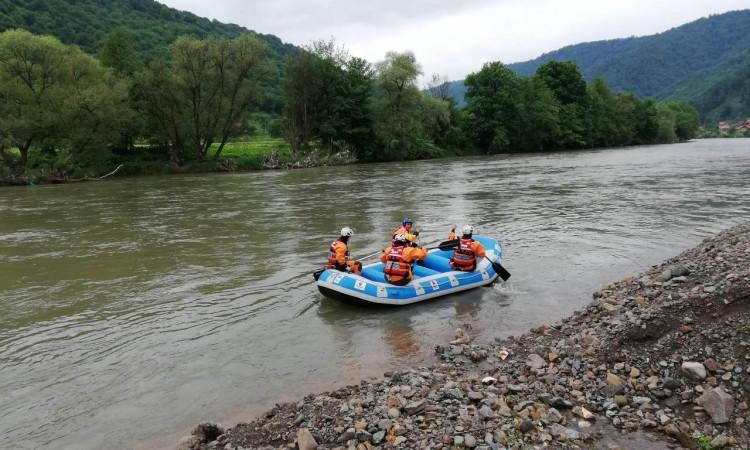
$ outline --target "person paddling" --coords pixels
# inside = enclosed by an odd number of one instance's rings
[[[407,217],[403,219],[401,226],[394,229],[392,233],[392,244],[397,235],[401,235],[405,236],[407,240],[412,246],[416,246],[416,240],[419,235],[419,231],[412,232],[413,222],[411,218]]]
[[[456,229],[457,225],[453,225],[448,234],[447,239],[449,241],[457,240],[458,238],[455,231],[456,231]]]
[[[473,231],[473,226],[469,225],[464,225],[461,230],[462,235],[456,248],[450,260],[450,266],[453,270],[470,272],[475,270],[477,265],[477,260],[485,257],[485,251],[483,246],[478,242],[472,239]]]
[[[406,235],[398,233],[395,237],[391,246],[385,249],[380,258],[381,262],[385,263],[383,271],[386,281],[394,285],[401,286],[408,284],[412,279],[412,263],[419,260],[423,260],[427,255],[426,251],[420,247],[408,247],[408,239]]]
[[[353,235],[353,230],[349,227],[341,228],[340,237],[333,241],[330,247],[328,256],[326,269],[335,269],[344,272],[350,272],[360,275],[362,270],[362,265],[360,262],[349,259],[348,242]]]

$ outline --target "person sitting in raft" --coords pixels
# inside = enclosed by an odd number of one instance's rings
[[[384,274],[386,281],[397,286],[402,286],[408,284],[412,279],[412,263],[419,260],[423,260],[427,255],[426,251],[421,247],[410,247],[406,245],[409,243],[407,236],[403,234],[396,235],[391,246],[385,249],[381,255],[380,259],[384,264]]]
[[[458,225],[453,225],[449,233],[448,232],[447,240],[450,241],[457,240],[458,238],[455,231],[457,226]]]
[[[485,257],[485,251],[482,245],[478,242],[472,239],[473,229],[472,225],[464,225],[461,230],[462,235],[456,248],[450,260],[450,266],[453,270],[470,272],[475,270],[477,265],[477,260]]]
[[[401,226],[394,229],[392,233],[392,244],[397,235],[404,235],[407,239],[408,243],[410,243],[413,247],[417,247],[416,240],[419,235],[419,231],[412,232],[413,222],[411,218],[407,217],[403,219]]]
[[[349,259],[348,242],[353,234],[353,230],[349,227],[345,227],[341,229],[340,237],[333,241],[329,249],[328,264],[325,268],[328,269],[335,269],[344,272],[352,272],[359,275],[362,270],[362,265],[360,262]]]

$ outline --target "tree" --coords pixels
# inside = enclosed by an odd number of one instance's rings
[[[549,61],[538,68],[534,75],[547,85],[560,105],[560,123],[558,141],[558,145],[563,148],[579,148],[585,145],[586,127],[584,116],[588,104],[587,85],[577,65],[570,61]]]
[[[377,102],[376,121],[376,133],[385,150],[384,155],[386,159],[396,159],[411,158],[414,151],[417,146],[421,130],[417,115],[420,105],[421,95],[416,84],[417,77],[422,73],[415,56],[412,52],[388,52],[384,61],[380,62],[376,65],[377,77],[377,85],[380,95]]]
[[[590,103],[589,102],[588,117],[589,125],[586,139],[589,146],[594,147],[604,147],[614,145],[614,138],[617,133],[617,129],[615,113],[615,105],[616,99],[604,80],[600,78],[595,78],[588,87]]]
[[[360,58],[351,58],[343,47],[337,47],[334,41],[316,41],[303,52],[289,58],[288,62],[285,89],[287,96],[287,106],[286,110],[290,143],[295,150],[305,149],[313,142],[328,150],[349,149],[366,158],[372,157],[369,152],[372,145],[371,96],[373,85],[373,71],[369,63]]]
[[[101,63],[105,66],[113,69],[115,73],[121,76],[129,76],[133,74],[137,68],[138,64],[138,60],[134,50],[131,44],[131,40],[127,33],[120,28],[109,33],[104,40],[101,45],[98,52],[98,57]]]
[[[171,161],[178,163],[187,158],[205,159],[212,144],[219,144],[213,158],[218,159],[227,141],[242,129],[242,120],[259,102],[260,93],[259,84],[266,73],[265,45],[252,35],[243,35],[233,39],[209,39],[179,38],[172,46],[173,61],[169,63],[156,63],[136,78],[134,93],[140,108],[156,126],[151,128],[154,138],[168,144]]]
[[[480,71],[468,75],[465,81],[467,88],[466,97],[468,117],[466,124],[467,134],[479,148],[492,153],[511,150],[511,138],[519,133],[518,112],[518,107],[520,99],[519,79],[514,73],[500,62],[484,63]]]
[[[443,100],[447,100],[451,98],[450,93],[450,83],[446,76],[442,76],[436,73],[431,76],[431,78],[427,90],[432,97],[437,98]]]
[[[56,38],[35,36],[23,30],[11,30],[0,34],[0,97],[3,101],[0,110],[2,116],[0,133],[10,145],[18,148],[21,156],[21,163],[24,167],[28,160],[29,150],[35,145],[40,145],[46,140],[53,137],[57,131],[56,122],[62,111],[66,93],[64,85],[68,74],[64,65],[68,50]]]
[[[520,101],[518,106],[519,132],[511,137],[513,149],[524,151],[542,151],[548,149],[555,148],[556,140],[560,133],[560,107],[553,94],[546,84],[536,77],[521,79],[519,84],[520,90]]]
[[[26,167],[31,149],[46,149],[52,154],[62,151],[67,152],[80,165],[106,157],[110,145],[121,128],[131,117],[127,101],[127,90],[124,82],[115,79],[92,57],[83,53],[76,47],[65,46],[54,38],[46,36],[35,36],[25,31],[13,30],[0,34],[0,97],[3,101],[0,107],[0,134],[4,143],[18,148],[21,155],[20,164]]]

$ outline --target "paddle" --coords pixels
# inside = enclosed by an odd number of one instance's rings
[[[505,281],[510,278],[511,274],[499,263],[495,262],[491,260],[486,256],[485,257],[491,264],[495,272]],[[443,242],[437,247],[441,250],[449,250],[458,246],[460,240],[456,239],[457,240],[445,241]]]
[[[495,262],[491,260],[486,256],[485,255],[485,259],[487,259],[491,264],[496,273],[500,276],[503,281],[507,281],[510,278],[511,274],[499,263]]]

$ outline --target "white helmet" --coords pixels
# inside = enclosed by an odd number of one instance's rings
[[[474,230],[473,226],[466,224],[468,225],[464,225],[461,229],[462,235],[472,235]]]
[[[406,235],[402,234],[399,234],[394,237],[394,241],[398,243],[406,243],[408,240]]]
[[[350,237],[354,234],[352,229],[349,227],[343,227],[341,230],[341,237]]]

